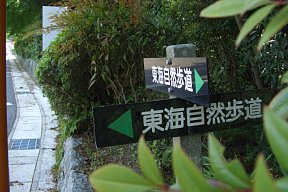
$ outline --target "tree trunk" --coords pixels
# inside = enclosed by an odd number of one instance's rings
[[[251,70],[253,74],[254,80],[258,89],[263,88],[264,86],[263,81],[260,75],[260,73],[253,59],[253,56],[250,56],[249,61],[251,68]],[[241,30],[243,25],[242,26],[242,22],[241,19],[239,15],[237,15],[236,17],[235,15],[235,20],[239,29],[239,31]]]

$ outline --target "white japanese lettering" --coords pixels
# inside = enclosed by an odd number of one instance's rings
[[[208,120],[207,123],[209,126],[212,120],[212,124],[214,124],[218,123],[218,124],[222,122],[225,122],[225,113],[222,111],[226,108],[225,107],[223,102],[219,102],[217,103],[211,103],[211,107],[209,108],[207,108],[206,112],[209,113],[207,117]]]
[[[175,108],[171,107],[170,109],[165,108],[164,111],[168,114],[163,116],[168,120],[168,121],[166,125],[165,130],[171,129],[175,129],[184,128],[184,123],[185,119],[184,114],[184,108]]]
[[[154,83],[158,83],[158,78],[157,73],[158,75],[157,67],[153,66],[152,69],[152,75],[153,79],[152,82]]]
[[[171,67],[170,70],[170,76],[171,86],[173,87],[177,87],[177,82],[176,73],[176,69],[173,67]]]
[[[190,91],[188,92],[193,92],[192,81],[192,73],[190,68],[185,68],[184,70],[185,78],[184,76],[185,84],[185,90]]]
[[[188,107],[187,110],[187,125],[188,127],[200,125],[204,125],[205,122],[204,121],[205,117],[204,119],[204,107],[202,106],[198,106],[195,104],[194,103],[193,107]]]
[[[257,97],[256,99],[252,98],[250,100],[246,100],[245,98],[245,103],[249,105],[248,107],[245,107],[246,113],[245,120],[249,119],[247,118],[253,119],[262,117],[261,104],[262,100]]]
[[[185,85],[185,90],[190,91],[188,92],[193,92],[193,85],[192,76],[192,72],[190,68],[186,68],[182,69],[181,67],[176,68],[174,67],[167,68],[169,67],[163,67],[165,68],[158,66],[159,67],[153,66],[152,67],[152,82],[155,83],[163,84],[180,89]]]
[[[153,132],[154,134],[156,129],[160,131],[164,131],[164,128],[160,127],[161,124],[162,126],[162,116],[163,110],[156,110],[152,109],[149,111],[143,112],[141,113],[143,117],[143,125],[147,128],[141,132],[144,134],[149,131],[152,130],[152,134]]]
[[[168,70],[170,69],[165,67],[164,70],[164,83],[165,85],[169,85],[170,87],[170,72],[169,74],[170,71]]]
[[[190,107],[184,108],[174,108],[172,107],[161,110],[156,110],[152,109],[149,111],[142,112],[144,129],[142,132],[144,134],[150,131],[155,134],[156,131],[165,131],[184,128],[185,126],[189,127],[205,125],[205,123],[208,125],[212,124],[213,125],[227,122],[227,123],[236,121],[241,118],[241,120],[254,119],[262,117],[262,109],[261,107],[262,101],[258,96],[256,99],[252,98],[241,101],[234,99],[226,103],[226,107],[223,102],[211,103],[210,107],[205,110],[205,108],[196,104]]]
[[[162,79],[164,79],[163,68],[162,67],[158,67],[158,81],[160,84],[164,84],[164,80]]]
[[[179,66],[179,69],[178,67],[176,71],[177,83],[177,88],[181,89],[184,84],[185,84],[184,81],[183,76],[184,78],[183,72],[183,68],[182,70]]]
[[[243,103],[242,101],[238,101],[235,99],[234,98],[233,103],[229,102],[228,101],[228,106],[225,108],[227,112],[226,117],[226,122],[232,122],[236,120],[241,116],[245,114],[243,112],[242,109],[244,108]]]

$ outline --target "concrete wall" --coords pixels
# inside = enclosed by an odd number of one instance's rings
[[[88,180],[88,176],[86,174],[82,173],[81,174],[81,169],[84,165],[85,162],[79,153],[78,153],[76,148],[80,145],[81,145],[81,139],[78,139],[70,137],[65,141],[64,146],[64,155],[60,165],[60,169],[58,173],[59,177],[58,176],[58,181],[57,188],[59,192],[92,192],[93,190]]]
[[[36,81],[35,72],[35,70],[37,66],[37,62],[33,61],[34,60],[24,58],[20,56],[17,56],[17,59],[20,64],[25,70],[33,79],[35,81]]]

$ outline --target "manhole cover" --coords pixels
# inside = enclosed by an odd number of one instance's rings
[[[40,139],[12,139],[11,142],[10,150],[28,150],[39,149],[40,147]]]

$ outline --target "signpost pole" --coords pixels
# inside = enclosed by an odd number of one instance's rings
[[[6,0],[0,1],[0,168],[1,172],[0,181],[0,187],[1,191],[9,192],[9,179],[8,158],[8,152],[7,135],[6,104],[6,48],[5,50],[6,44],[6,1],[4,1]]]
[[[183,136],[179,137],[175,137],[173,138],[173,142],[174,144],[179,143],[190,159],[192,159],[201,170],[202,168],[202,147],[201,134],[195,134],[191,135]],[[166,54],[168,59],[170,59],[179,57],[196,57],[196,46],[192,44],[182,44],[180,45],[172,45],[167,47],[166,50]],[[170,99],[172,99],[176,97],[170,94]],[[173,65],[173,63],[169,63],[170,61],[166,63]],[[173,89],[170,89],[171,92],[173,92]]]

